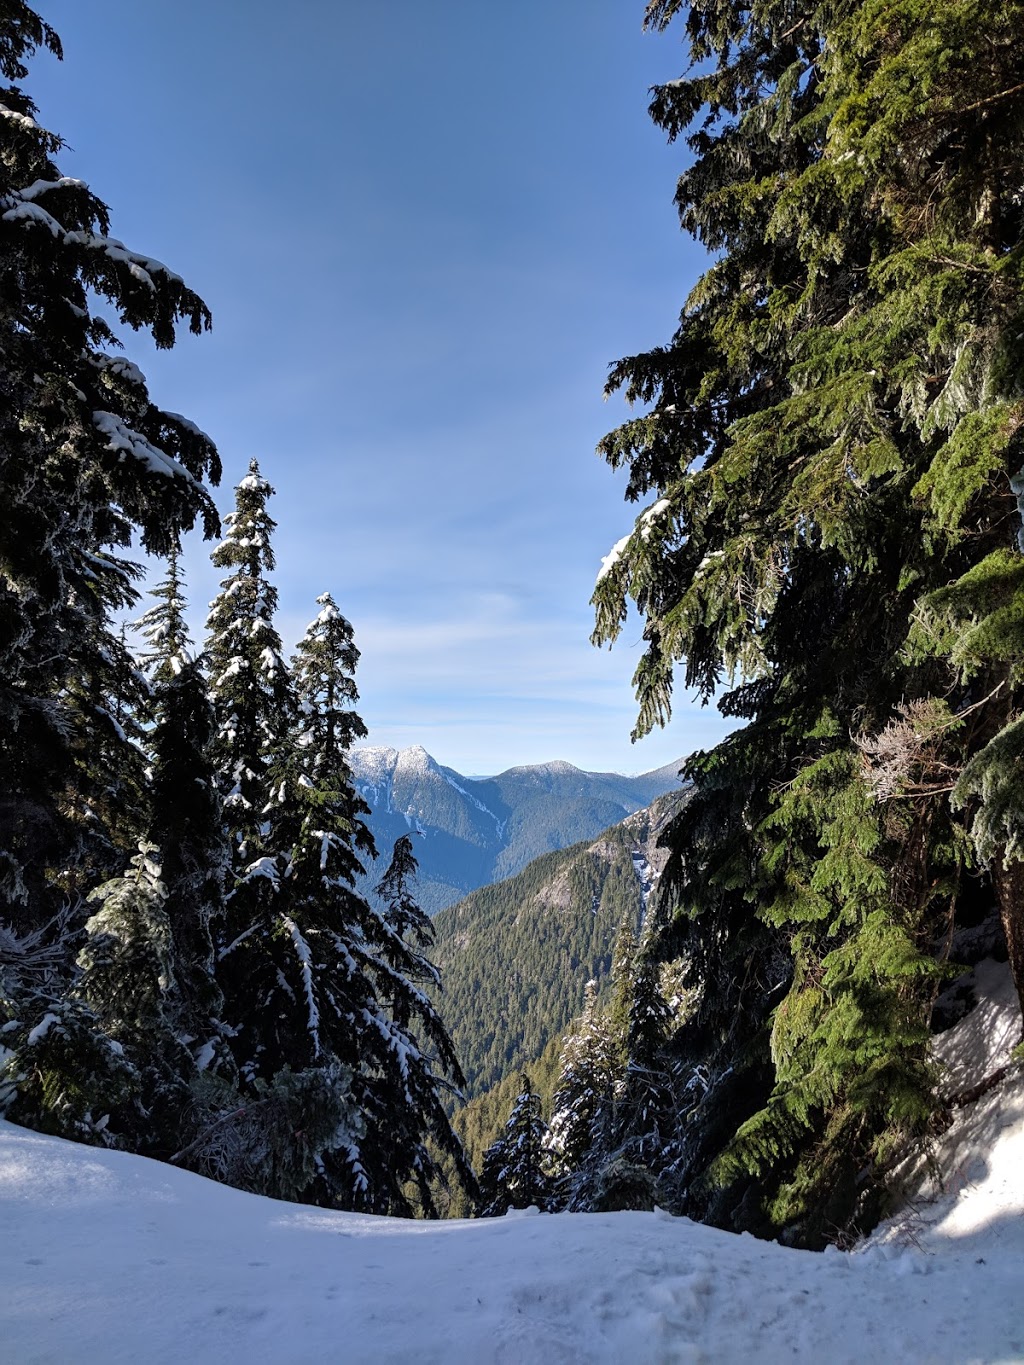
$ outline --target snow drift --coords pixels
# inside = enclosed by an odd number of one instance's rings
[[[83,1147],[0,1123],[0,1353],[7,1365],[90,1365],[249,1362],[443,1363],[528,1362],[816,1361],[993,1362],[1024,1360],[1024,1176],[1024,1083],[1017,1072],[959,1114],[936,1148],[937,1166],[921,1165],[906,1211],[852,1253],[809,1254],[703,1227],[659,1213],[513,1215],[497,1220],[426,1223],[326,1212],[248,1195],[140,1157]],[[975,1011],[937,1042],[954,1081],[981,1068],[986,1075],[1005,1062],[1021,1028],[1006,970],[984,963],[977,976],[985,998]]]

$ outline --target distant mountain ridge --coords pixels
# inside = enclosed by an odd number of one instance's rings
[[[514,875],[539,856],[592,837],[680,785],[678,772],[683,760],[637,776],[586,772],[562,760],[512,768],[492,778],[469,778],[439,763],[421,745],[402,749],[367,746],[352,750],[350,759],[357,787],[373,813],[367,823],[384,858],[399,835],[417,833],[414,849],[420,865],[418,895],[423,908],[433,914],[478,888]]]

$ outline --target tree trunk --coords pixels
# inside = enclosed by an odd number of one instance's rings
[[[1013,861],[1008,867],[1004,867],[1001,849],[993,862],[991,873],[1007,945],[1009,961],[1017,993],[1024,1014],[1024,863]]]

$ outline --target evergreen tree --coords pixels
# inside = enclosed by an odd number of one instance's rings
[[[233,933],[219,966],[243,1084],[258,1095],[286,1069],[299,1077],[318,1071],[347,1078],[349,1107],[358,1117],[358,1130],[320,1154],[315,1182],[303,1197],[322,1203],[393,1213],[413,1211],[405,1185],[413,1181],[424,1209],[432,1209],[430,1186],[438,1171],[427,1140],[454,1159],[465,1180],[473,1178],[446,1115],[440,1094],[462,1079],[449,1039],[432,1004],[411,978],[437,975],[402,932],[421,923],[407,886],[416,866],[405,848],[383,879],[395,896],[386,913],[374,909],[355,887],[374,848],[363,818],[369,811],[357,793],[347,757],[350,743],[366,732],[352,705],[358,700],[353,675],[358,658],[349,624],[326,594],[295,653],[292,666],[297,724],[265,742],[267,799],[251,837],[261,855],[246,866],[228,902]]]
[[[177,1029],[175,953],[167,907],[167,893],[154,845],[142,842],[128,872],[101,885],[88,898],[99,907],[85,924],[86,938],[77,960],[82,973],[75,992],[90,1007],[106,1037],[112,1040],[132,1070],[131,1102],[118,1105],[112,1126],[115,1135],[134,1149],[168,1155],[179,1143],[181,1113],[189,1106],[192,1059]]]
[[[218,980],[236,1064],[245,1083],[269,1082],[285,1064],[300,1071],[310,1055],[307,1044],[285,1043],[277,1034],[280,1023],[293,1017],[292,1004],[305,998],[302,978],[298,995],[267,948],[271,942],[305,952],[301,937],[291,938],[290,916],[277,892],[295,829],[284,829],[280,808],[285,797],[293,817],[304,777],[294,753],[296,713],[294,692],[274,620],[278,593],[267,577],[276,564],[271,540],[275,525],[265,507],[273,491],[254,460],[235,490],[236,508],[225,519],[227,534],[212,555],[214,565],[231,570],[209,610],[206,659],[215,724],[210,756],[217,772],[228,841],[224,910],[218,924]],[[282,993],[291,1004],[278,1005]]]
[[[146,825],[147,809],[139,716],[146,688],[111,621],[137,600],[138,567],[123,555],[135,535],[147,552],[162,553],[198,520],[213,535],[218,520],[204,481],[220,477],[214,444],[189,421],[155,407],[139,369],[117,353],[121,341],[98,307],[131,329],[147,329],[159,347],[171,347],[180,324],[197,333],[209,325],[209,311],[176,274],[111,237],[108,208],[81,182],[62,176],[54,159],[64,144],[37,121],[35,105],[18,85],[37,47],[61,56],[59,38],[28,5],[13,0],[0,15],[0,314],[0,482],[6,521],[0,551],[0,930],[14,949],[3,971],[6,1057],[3,1106],[18,1121],[92,1140],[107,1140],[109,1116],[137,1092],[138,1074],[78,991],[87,891],[122,870]]]
[[[674,1131],[675,1099],[666,1067],[664,1054],[672,1020],[668,1004],[662,992],[657,964],[654,959],[654,934],[646,923],[644,932],[627,967],[628,990],[625,1035],[626,1065],[618,1093],[615,1114],[615,1147],[631,1161],[658,1173],[666,1164],[666,1153]]]
[[[87,937],[77,961],[82,974],[77,990],[133,1068],[135,1104],[116,1113],[113,1129],[135,1149],[166,1155],[178,1148],[185,1134],[184,1119],[194,1106],[198,1073],[212,1066],[230,1072],[230,1056],[223,1039],[222,1000],[214,979],[210,924],[221,908],[226,849],[215,777],[209,755],[213,717],[201,668],[190,655],[176,547],[171,549],[166,579],[153,590],[157,602],[140,620],[152,684],[148,703],[153,726],[147,738],[151,756],[147,820],[150,842],[143,840],[128,872],[104,883],[88,897],[101,905],[85,925]]]
[[[389,867],[375,888],[377,897],[385,908],[387,922],[397,938],[408,945],[418,947],[430,947],[435,940],[431,919],[420,907],[415,897],[414,888],[418,867],[411,837],[402,835],[394,844]],[[411,971],[412,978],[438,984],[439,978],[436,968],[424,959]]]
[[[201,659],[193,657],[185,620],[186,610],[176,548],[171,548],[166,579],[152,591],[157,603],[138,622],[145,642],[144,659],[151,679],[153,728],[147,741],[151,757],[149,802],[150,818],[149,837],[159,850],[174,959],[172,1014],[177,1035],[193,1054],[200,1071],[212,1066],[230,1071],[230,1055],[224,1038],[223,999],[214,979],[213,930],[221,922],[229,849],[223,826],[223,814],[212,754],[214,718]]]
[[[383,911],[378,953],[382,964],[376,974],[379,996],[385,1000],[399,1046],[393,1051],[390,1072],[369,1080],[370,1108],[379,1116],[368,1135],[375,1140],[374,1161],[382,1184],[387,1184],[385,1172],[403,1172],[415,1185],[421,1210],[436,1217],[433,1189],[450,1172],[470,1199],[476,1193],[476,1176],[448,1116],[446,1102],[449,1095],[460,1100],[464,1077],[448,1031],[427,990],[441,990],[441,972],[425,954],[435,942],[432,923],[413,898],[417,866],[410,839],[405,835],[395,842],[392,859],[376,889]],[[408,1202],[390,1194],[394,1211],[408,1211]]]
[[[548,1131],[541,1114],[539,1097],[533,1092],[528,1074],[523,1073],[520,1088],[502,1134],[485,1153],[481,1177],[480,1212],[483,1217],[501,1216],[511,1208],[521,1209],[533,1206],[545,1211],[551,1200],[551,1181],[546,1168],[545,1151]]]
[[[206,654],[217,726],[213,752],[221,778],[226,821],[232,839],[232,870],[237,880],[260,855],[264,810],[270,798],[270,765],[277,760],[295,717],[294,696],[274,619],[278,593],[266,576],[276,567],[271,541],[275,525],[265,507],[274,490],[261,475],[256,460],[251,460],[248,472],[235,489],[236,509],[225,517],[227,535],[212,553],[213,564],[230,571],[210,608]]]
[[[599,641],[616,636],[631,596],[645,617],[648,650],[637,672],[641,733],[669,717],[674,666],[708,700],[724,678],[740,679],[721,705],[747,727],[687,765],[696,795],[675,821],[667,880],[679,907],[669,951],[686,952],[702,1004],[675,1044],[696,1085],[686,1145],[691,1212],[819,1243],[829,1226],[870,1217],[877,1175],[927,1122],[934,1103],[925,1052],[930,1008],[971,850],[948,792],[974,807],[975,850],[989,865],[1020,987],[1024,985],[1013,819],[1018,640],[1010,625],[1019,520],[1013,483],[1024,460],[1019,421],[1021,208],[1015,196],[1024,112],[1019,3],[851,4],[840,8],[769,0],[751,15],[725,0],[685,7],[680,0],[651,0],[646,24],[661,30],[685,14],[692,72],[655,90],[651,113],[672,139],[686,131],[695,158],[676,190],[681,220],[717,257],[688,300],[671,344],[614,365],[608,386],[652,407],[601,442],[606,458],[629,469],[629,498],[654,497],[607,561],[595,593]],[[903,781],[886,787],[876,758],[897,730],[911,763]]]
[[[91,1143],[112,1144],[119,1140],[109,1127],[112,1112],[135,1112],[141,1079],[120,1043],[108,1036],[96,1015],[79,993],[68,990],[69,965],[82,940],[81,931],[71,923],[70,911],[64,911],[46,926],[21,934],[0,923],[0,1009],[5,1020],[3,1053],[0,1057],[0,1113],[25,1126]]]
[[[150,589],[150,596],[156,601],[139,619],[135,626],[145,642],[139,653],[139,660],[153,684],[165,684],[179,675],[193,654],[186,621],[187,602],[185,598],[180,565],[180,550],[176,544],[168,549],[166,577]]]
[[[610,1014],[598,1003],[596,982],[589,981],[586,988],[584,1010],[576,1026],[566,1035],[563,1045],[560,1073],[553,1097],[550,1133],[546,1146],[558,1184],[560,1200],[570,1209],[587,1209],[592,1179],[612,1151],[616,1092],[623,1075],[625,1061],[621,1034],[617,1035]]]
[[[181,322],[197,333],[210,324],[208,310],[175,273],[110,237],[108,210],[82,182],[62,176],[54,160],[63,143],[37,122],[34,104],[18,85],[36,47],[61,55],[58,36],[22,0],[11,0],[0,21],[0,141],[0,345],[5,359],[0,386],[0,478],[5,504],[5,533],[0,554],[0,787],[1,792],[0,912],[25,931],[49,921],[65,896],[79,897],[94,861],[102,874],[129,841],[110,828],[128,808],[121,779],[132,766],[131,735],[118,725],[111,703],[127,660],[110,628],[111,615],[135,600],[135,567],[120,554],[136,533],[146,549],[160,554],[198,518],[212,534],[218,520],[202,479],[218,479],[219,465],[213,444],[190,423],[153,405],[141,371],[115,353],[120,343],[111,325],[95,311],[94,299],[130,328],[149,330],[158,346],[170,347]]]

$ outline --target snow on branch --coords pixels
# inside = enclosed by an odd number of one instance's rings
[[[54,181],[40,179],[17,192],[17,197],[24,201],[33,201],[44,193],[57,189],[73,188],[77,189],[88,190],[88,185],[82,180],[70,177],[62,177]]]
[[[40,126],[36,121],[29,116],[17,111],[11,109],[4,104],[0,103],[0,116],[5,118],[27,130],[41,131]]]
[[[126,454],[139,461],[149,472],[166,477],[181,478],[200,493],[204,493],[203,487],[190,472],[110,412],[98,410],[92,413],[93,424],[101,434],[107,437],[106,449],[116,453],[122,461]]]
[[[315,1057],[319,1057],[321,1051],[319,1033],[320,1012],[316,1001],[312,973],[312,956],[308,943],[293,920],[286,916],[282,922],[290,936],[301,966],[304,992],[306,996],[308,1012],[308,1029],[312,1039]]]
[[[70,178],[63,178],[57,182],[37,181],[23,190],[14,192],[0,199],[0,206],[6,207],[2,217],[3,221],[35,223],[69,246],[82,246],[128,268],[130,274],[151,291],[156,291],[153,275],[161,275],[168,283],[183,284],[182,277],[158,260],[132,251],[117,239],[85,230],[66,230],[56,218],[34,201],[44,191],[62,188],[87,188],[84,183]],[[32,121],[0,106],[0,112],[36,128]]]

